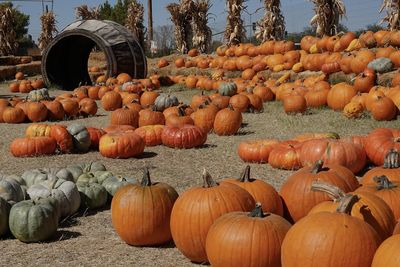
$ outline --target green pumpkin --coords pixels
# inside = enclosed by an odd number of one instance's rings
[[[391,71],[393,67],[393,63],[389,58],[381,57],[369,62],[367,67],[375,70],[376,72],[381,73],[385,73]]]
[[[25,200],[29,199],[29,195],[27,193],[28,186],[27,188],[25,181],[21,176],[13,175],[9,175],[8,178],[13,179],[19,183],[23,192],[24,197],[24,201]]]
[[[89,150],[91,143],[90,135],[85,126],[78,124],[72,124],[67,127],[67,130],[71,135],[73,139],[73,143],[74,149],[78,152],[85,152],[89,151]]]
[[[48,172],[43,169],[32,169],[34,170],[29,170],[25,171],[22,175],[22,179],[26,182],[25,183],[28,188],[35,184],[39,183],[43,181],[50,180],[57,180],[58,178],[55,174],[51,173]]]
[[[97,178],[94,173],[90,172],[88,173],[84,173],[79,176],[76,182],[77,183],[81,182],[82,183],[96,183],[100,184]]]
[[[136,184],[137,182],[136,180],[128,178],[121,176],[112,176],[104,181],[102,184],[110,195],[112,196],[122,187],[129,184]]]
[[[71,165],[66,168],[72,175],[73,176],[73,180],[76,182],[79,176],[84,173],[91,172],[102,171],[106,171],[106,167],[100,162],[92,162],[88,163],[82,163],[74,165]]]
[[[7,176],[0,176],[0,197],[7,201],[8,202],[12,205],[16,203],[25,199],[25,195],[21,186],[17,181]]]
[[[7,233],[9,229],[8,223],[9,218],[9,214],[11,206],[7,201],[0,197],[0,237]]]
[[[218,89],[218,93],[223,96],[232,96],[236,94],[237,92],[237,85],[235,83],[231,82],[226,82],[228,83],[221,83]]]
[[[52,197],[57,201],[59,208],[60,214],[60,218],[64,218],[73,214],[79,209],[80,205],[80,194],[74,182],[68,181],[61,179],[50,181],[48,180],[32,186],[28,189],[28,193],[31,199]]]
[[[28,100],[35,102],[38,102],[44,100],[49,100],[50,98],[50,96],[47,88],[41,88],[43,89],[33,90],[28,94]]]
[[[52,198],[41,198],[34,200],[28,200],[22,201],[12,206],[9,216],[9,228],[14,237],[21,241],[26,243],[43,241],[48,239],[56,233],[58,227],[59,213],[57,201]]]
[[[81,197],[81,206],[82,208],[93,209],[99,208],[105,205],[107,201],[107,197],[108,197],[106,189],[101,185],[96,183],[77,182],[76,184]]]
[[[156,111],[164,111],[166,108],[174,106],[178,106],[179,104],[178,98],[175,96],[167,94],[160,94],[156,99],[154,104]]]
[[[93,173],[97,179],[99,184],[103,185],[104,181],[105,181],[110,178],[114,176],[114,174],[112,172],[108,171],[97,171],[93,172]]]

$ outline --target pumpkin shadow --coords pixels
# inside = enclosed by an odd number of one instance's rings
[[[243,128],[248,127],[249,123],[241,123],[241,128]]]
[[[106,211],[106,210],[110,210],[111,206],[110,203],[107,202],[107,204],[100,208],[96,209],[92,209],[82,208],[82,206],[77,214],[77,217],[87,217],[95,215],[99,212]]]
[[[63,241],[76,238],[80,236],[82,236],[83,235],[79,232],[64,230],[57,230],[57,231],[53,237],[48,240],[41,242],[42,243],[50,243],[54,242]]]
[[[253,131],[243,131],[242,130],[238,131],[235,135],[240,136],[250,135],[256,133]]]
[[[218,146],[214,144],[204,144],[195,148],[197,149],[201,149],[210,148],[214,148]]]
[[[156,247],[158,248],[162,248],[160,249],[167,248],[176,248],[176,246],[173,241],[172,239],[171,241],[170,241],[167,243],[163,244],[159,246]]]
[[[144,159],[156,157],[158,154],[154,152],[145,152],[147,151],[144,152],[140,155],[135,158],[139,159]]]

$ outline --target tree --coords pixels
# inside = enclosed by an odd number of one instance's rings
[[[154,33],[155,40],[157,44],[158,50],[157,48],[157,53],[153,56],[162,56],[169,55],[175,48],[176,47],[174,37],[174,27],[171,25],[163,25],[165,26],[161,26],[157,27]]]
[[[29,24],[30,16],[25,14],[21,12],[16,8],[14,8],[14,5],[10,2],[0,3],[0,8],[4,7],[8,7],[13,9],[13,15],[15,23],[14,25],[14,29],[16,33],[16,38],[19,43],[22,39],[26,38],[26,34],[28,33],[28,28]]]

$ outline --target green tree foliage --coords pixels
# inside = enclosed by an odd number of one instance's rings
[[[117,1],[113,7],[107,0],[106,2],[99,6],[100,18],[104,20],[111,20],[116,22],[122,25],[124,25],[127,17],[127,13],[128,7],[130,0],[117,0]]]
[[[20,41],[25,38],[26,38],[26,34],[28,33],[28,29],[30,16],[25,14],[21,12],[16,8],[14,8],[13,4],[10,2],[6,2],[4,3],[0,3],[0,7],[8,7],[13,8],[14,12],[15,20],[16,24],[15,25],[15,31],[17,36],[17,40]]]

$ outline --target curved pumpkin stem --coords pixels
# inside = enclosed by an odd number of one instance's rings
[[[312,183],[311,188],[312,191],[315,191],[327,193],[331,199],[335,202],[339,201],[345,197],[347,195],[346,194],[343,190],[338,187],[328,183],[317,181],[316,181]]]
[[[251,217],[256,217],[263,218],[269,215],[270,214],[264,214],[264,212],[263,212],[261,203],[257,202],[255,208],[256,209],[254,209],[250,212],[248,216]]]
[[[378,183],[377,190],[388,189],[396,188],[398,186],[391,182],[387,176],[383,175],[381,176],[376,176],[372,179],[377,183]]]
[[[322,170],[323,164],[323,160],[319,160],[317,161],[316,161],[314,165],[312,171],[311,169],[311,173],[317,174],[318,173]]]
[[[203,187],[205,188],[209,188],[213,187],[218,186],[218,183],[213,180],[211,176],[206,170],[204,167],[202,175],[203,181]]]
[[[251,181],[250,176],[250,167],[251,166],[247,165],[241,174],[239,179],[238,180],[238,181],[243,182],[249,182]]]
[[[359,199],[360,198],[356,195],[348,194],[343,197],[340,203],[340,204],[336,210],[336,212],[340,213],[351,214],[351,211],[353,206]]]
[[[385,156],[384,161],[384,168],[394,169],[395,168],[399,168],[400,166],[399,158],[400,158],[399,152],[395,149],[391,148],[389,151]],[[397,142],[399,141],[394,140]]]
[[[187,116],[186,115],[184,108],[183,109],[180,105],[178,108],[178,113],[179,117]]]
[[[141,183],[141,185],[142,187],[151,186],[152,184],[150,177],[149,171],[147,167],[145,167],[143,173],[143,177]]]

